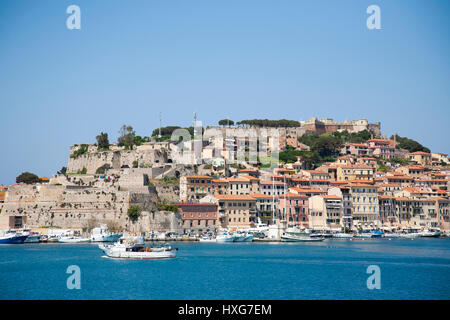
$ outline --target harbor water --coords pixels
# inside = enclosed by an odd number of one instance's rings
[[[0,299],[207,299],[404,299],[450,299],[450,238],[422,239],[406,239],[325,240],[319,243],[199,243],[176,242],[171,244],[179,249],[177,258],[168,260],[118,260],[106,258],[96,244],[29,244],[0,246]],[[81,289],[68,289],[67,281],[71,274],[66,273],[68,266],[79,266]],[[367,280],[372,274],[366,271],[370,265],[379,266],[381,289],[368,289]]]

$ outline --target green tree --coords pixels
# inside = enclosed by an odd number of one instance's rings
[[[61,174],[65,175],[67,171],[67,167],[64,167],[64,166],[60,169],[62,170],[57,171],[57,174]]]
[[[108,134],[106,133],[101,132],[96,138],[99,151],[100,150],[108,150],[110,145],[108,137]]]
[[[392,141],[395,138],[397,142],[397,147],[408,150],[409,152],[413,152],[420,151],[430,153],[430,149],[424,146],[418,142],[412,139],[410,139],[406,137],[401,137],[397,135],[391,137]]]
[[[229,119],[225,119],[221,120],[217,123],[221,126],[225,126],[234,125],[234,121]]]
[[[28,172],[23,172],[23,173],[19,175],[16,179],[16,183],[20,183],[31,184],[40,182],[40,180],[38,176],[32,173]]]
[[[342,143],[339,139],[332,135],[321,135],[313,144],[311,147],[311,151],[316,151],[319,155],[319,156],[323,158],[326,157],[333,157],[339,155],[339,152],[342,145]]]
[[[121,146],[125,146],[125,149],[130,150],[132,150],[135,143],[135,131],[134,131],[132,126],[123,125],[120,130],[119,132],[120,136],[118,139],[118,145]]]
[[[128,216],[132,222],[136,222],[139,218],[141,214],[142,209],[139,207],[141,206],[133,205],[129,207],[128,212]]]

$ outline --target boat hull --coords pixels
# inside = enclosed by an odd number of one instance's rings
[[[23,244],[25,241],[27,237],[28,236],[14,236],[10,237],[4,237],[0,238],[0,244]]]
[[[318,237],[299,236],[291,235],[282,235],[281,237],[281,241],[284,242],[319,242],[324,240],[324,238]]]
[[[95,243],[106,242],[115,242],[119,240],[122,236],[122,234],[111,234],[109,235],[93,235],[91,238],[91,242],[97,242]]]

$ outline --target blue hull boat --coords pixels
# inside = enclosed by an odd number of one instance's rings
[[[0,244],[22,244],[26,240],[28,236],[24,235],[25,236],[12,235],[10,236],[8,236],[0,237]]]

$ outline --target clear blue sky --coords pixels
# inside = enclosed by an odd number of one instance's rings
[[[382,131],[390,136],[394,133],[412,138],[431,148],[433,152],[450,152],[449,132],[450,106],[450,1],[399,1],[363,0],[347,1],[253,0],[140,0],[73,0],[45,1],[1,0],[0,5],[0,123],[1,132],[0,155],[0,184],[11,184],[22,171],[30,171],[40,175],[50,176],[67,163],[70,144],[94,142],[100,130],[109,133],[111,141],[116,141],[121,124],[131,124],[140,136],[149,135],[158,125],[158,113],[162,111],[163,125],[191,125],[193,110],[206,126],[226,117],[236,120],[257,118],[305,120],[314,117],[331,117],[339,120],[364,118],[382,123]],[[372,4],[380,5],[382,30],[367,30],[366,25],[366,8]],[[66,25],[66,9],[71,3],[81,7],[81,30],[67,30]]]

